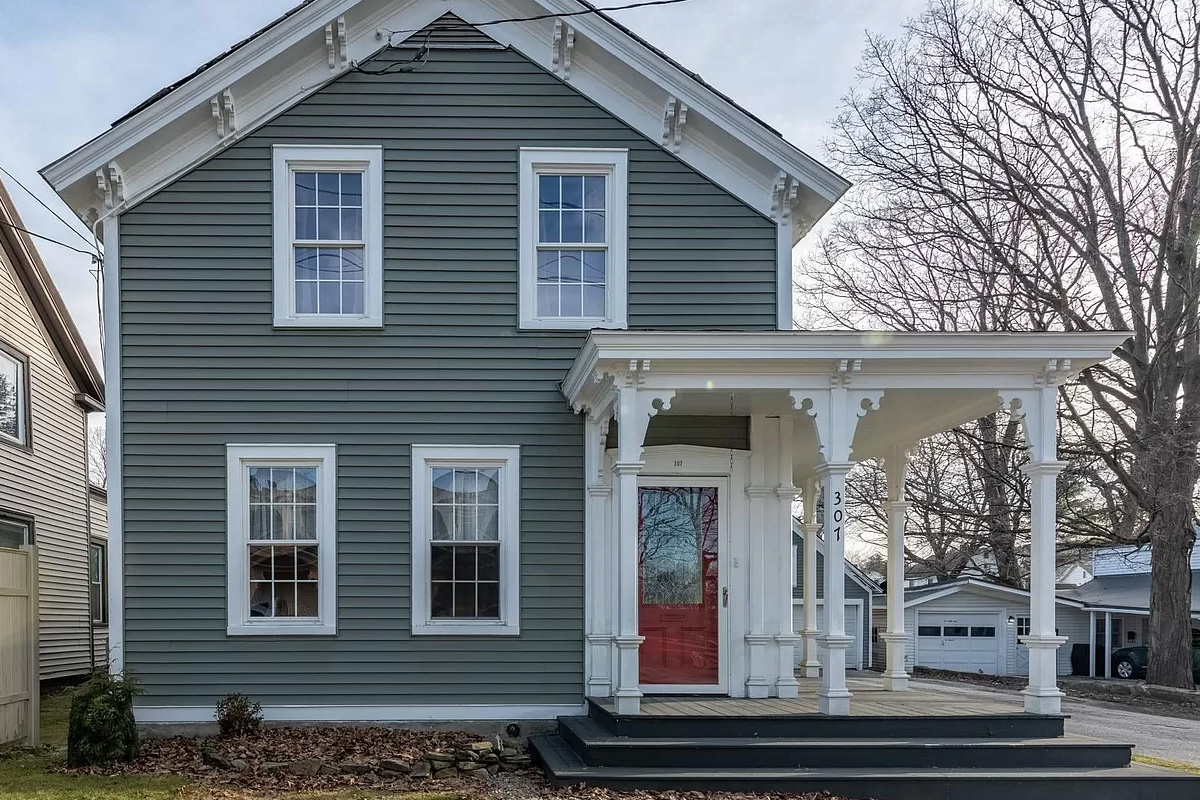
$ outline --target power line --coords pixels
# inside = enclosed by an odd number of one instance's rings
[[[621,6],[593,7],[571,12],[548,13],[525,17],[496,19],[482,22],[466,23],[474,27],[482,27],[507,23],[524,22],[587,15],[603,12],[619,11],[651,6],[661,6],[682,3],[689,0],[641,0],[637,2]],[[393,30],[383,29],[388,33],[390,46],[392,36],[399,34],[406,34],[417,33],[425,29]]]
[[[73,232],[88,244],[93,244],[83,234],[27,187],[15,176],[0,164],[0,172],[5,175]]]
[[[0,224],[28,235],[60,246],[73,251],[90,257],[97,261],[101,261],[101,256],[94,252],[90,251],[86,251],[60,241],[51,237],[36,233],[16,225],[5,220],[0,220]]]

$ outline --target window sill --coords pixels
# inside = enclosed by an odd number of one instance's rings
[[[313,623],[283,624],[259,624],[249,623],[227,627],[227,635],[232,636],[328,636],[337,635],[336,623],[311,622]]]
[[[419,625],[414,625],[411,632],[413,636],[426,635],[463,636],[517,636],[520,632],[518,623],[465,621],[460,622],[448,620],[437,622],[431,622]]]
[[[273,322],[273,326],[277,329],[322,329],[326,328],[343,329],[368,329],[379,330],[384,328],[382,319],[371,317],[348,317],[332,316],[321,318],[323,317],[276,317]]]
[[[579,330],[586,331],[595,329],[618,330],[627,329],[627,324],[623,321],[616,321],[598,318],[581,318],[577,319],[565,318],[557,318],[553,319],[522,319],[519,324],[519,330]]]

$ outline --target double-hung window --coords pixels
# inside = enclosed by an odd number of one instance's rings
[[[520,327],[527,329],[566,329],[625,328],[627,323],[626,268],[627,212],[627,150],[608,149],[568,149],[522,148],[520,152],[520,279]]]
[[[0,343],[0,440],[19,445],[28,445],[29,403],[28,361],[14,351],[9,350]]]
[[[227,445],[228,588],[228,634],[233,635],[276,634],[335,634],[336,630],[336,456],[335,445]]]
[[[106,580],[107,558],[106,546],[102,543],[92,541],[89,546],[89,593],[92,622],[97,625],[106,625],[108,621],[108,610]]]
[[[277,327],[378,327],[382,325],[383,292],[382,149],[376,146],[276,146],[274,150],[274,322]]]
[[[412,446],[413,560],[412,633],[417,634],[519,634],[519,446]]]

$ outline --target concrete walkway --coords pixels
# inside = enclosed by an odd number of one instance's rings
[[[1069,698],[1063,700],[1063,712],[1071,716],[1066,722],[1066,733],[1135,745],[1134,754],[1157,757],[1200,767],[1200,720],[1177,718],[1107,702]],[[914,689],[932,690],[975,698],[1019,697],[1019,691],[1000,689],[948,682],[921,680],[910,683]]]

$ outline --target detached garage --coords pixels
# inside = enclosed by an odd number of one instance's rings
[[[1000,675],[1003,638],[1001,634],[1005,622],[998,613],[961,614],[932,611],[917,611],[915,661],[922,666],[948,670]]]
[[[1029,633],[1030,616],[1028,592],[975,578],[967,578],[907,590],[905,594],[905,629],[909,634],[906,656],[906,669],[914,666],[995,675],[1023,675],[1027,673],[1028,657],[1026,649],[1017,639]],[[1068,638],[1057,652],[1058,674],[1071,675],[1071,648],[1077,642],[1089,643],[1089,614],[1079,602],[1059,597],[1056,606],[1057,634]],[[885,613],[883,596],[876,596],[872,631],[883,630]]]

